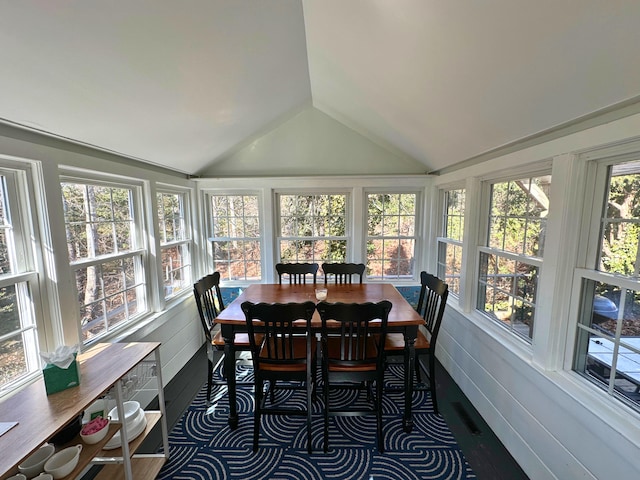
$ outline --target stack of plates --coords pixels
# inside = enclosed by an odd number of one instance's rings
[[[129,441],[131,441],[138,437],[145,429],[147,424],[147,420],[144,411],[137,402],[125,402],[125,421],[123,427],[127,429],[127,436]],[[103,448],[107,450],[113,449],[122,447],[121,446],[120,430],[111,438]],[[117,408],[114,407],[109,413],[111,420],[118,421],[118,417]]]

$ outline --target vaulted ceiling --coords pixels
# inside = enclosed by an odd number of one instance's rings
[[[636,0],[221,0],[136,0],[117,2],[102,0],[33,0],[0,3],[0,116],[2,120],[191,174],[210,167],[232,150],[261,135],[310,105],[377,143],[395,148],[425,165],[425,171],[437,170],[605,109],[640,98],[640,2]]]

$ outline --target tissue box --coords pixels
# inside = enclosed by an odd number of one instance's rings
[[[48,395],[73,387],[80,385],[80,372],[77,360],[74,360],[66,370],[51,364],[46,365],[43,370],[46,392]],[[74,359],[78,355],[74,353]]]

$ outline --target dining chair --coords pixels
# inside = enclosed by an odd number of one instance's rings
[[[220,287],[220,273],[216,271],[201,278],[195,283],[193,288],[195,300],[199,315],[206,339],[207,349],[208,370],[207,381],[207,402],[210,402],[212,387],[214,383],[213,378],[213,373],[222,363],[225,355],[221,355],[214,367],[215,355],[215,350],[224,352],[225,342],[219,330],[214,334],[214,320],[225,307]],[[236,333],[234,339],[234,351],[250,351],[250,345],[248,334],[244,333]]]
[[[247,324],[254,368],[254,421],[253,452],[258,449],[261,418],[262,414],[306,416],[307,440],[307,449],[310,454],[312,450],[311,421],[312,417],[312,398],[316,365],[316,338],[311,332],[311,320],[315,310],[315,302],[293,303],[254,303],[246,301],[241,304]],[[264,381],[269,381],[268,389],[273,393],[277,381],[292,382],[302,382],[306,391],[306,408],[287,407],[277,404],[272,395],[270,407],[266,404],[268,395],[264,391]],[[277,387],[284,389],[302,389],[299,383],[287,383]],[[261,341],[257,342],[259,331],[262,335]]]
[[[307,282],[308,275],[312,276],[314,285],[316,282],[317,272],[320,266],[316,263],[277,263],[275,267],[278,274],[279,283],[282,284],[283,276],[288,276],[289,282],[291,284],[306,284]]]
[[[362,284],[365,270],[365,265],[362,263],[358,264],[354,263],[323,263],[321,268],[324,274],[324,283],[327,284],[332,275],[336,284],[349,284],[353,283],[353,276],[357,275],[359,279],[359,283]]]
[[[428,389],[431,393],[434,412],[438,415],[438,407],[436,393],[435,368],[435,353],[436,343],[448,297],[448,285],[438,278],[422,270],[421,275],[421,288],[418,303],[416,309],[425,319],[424,330],[419,327],[415,343],[415,370],[417,383],[421,383],[421,368],[430,380]],[[385,356],[404,355],[405,351],[404,335],[400,333],[389,333],[386,337],[384,348]],[[420,355],[428,355],[428,371],[424,366],[420,359]]]
[[[389,313],[392,307],[391,302],[384,300],[377,303],[335,303],[321,302],[316,305],[321,318],[321,337],[324,416],[324,453],[328,451],[328,425],[330,416],[352,416],[375,415],[376,421],[378,449],[381,454],[384,450],[384,442],[382,424],[382,398],[384,375],[384,363],[383,350]],[[368,408],[359,404],[351,408],[343,404],[334,407],[330,404],[329,389],[366,389],[368,401],[371,397],[371,383],[375,383],[376,389],[372,406]],[[374,336],[372,331],[380,329],[381,334]],[[337,328],[333,322],[338,322]]]

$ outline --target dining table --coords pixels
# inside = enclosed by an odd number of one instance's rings
[[[387,300],[393,304],[388,319],[387,332],[403,332],[405,343],[404,368],[404,399],[403,428],[405,432],[410,432],[413,427],[412,412],[413,381],[415,361],[415,341],[419,326],[424,324],[424,320],[395,287],[388,283],[336,284],[332,285],[308,283],[310,284],[251,284],[216,317],[213,325],[219,325],[224,342],[224,369],[228,392],[229,406],[228,423],[231,429],[236,429],[239,420],[237,411],[234,338],[236,333],[247,333],[247,328],[245,316],[241,308],[242,303],[246,301],[254,302],[280,303],[312,301],[316,303],[315,288],[327,288],[326,302],[360,303]],[[320,332],[322,322],[316,309],[311,322],[311,330],[315,333]]]

